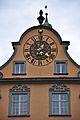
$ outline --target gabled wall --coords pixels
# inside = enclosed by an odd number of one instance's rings
[[[77,77],[77,75],[80,69],[80,66],[76,64],[68,54],[67,52],[68,46],[68,42],[64,42],[64,40],[62,43],[61,37],[59,35],[54,29],[42,26],[39,26],[31,28],[24,32],[22,36],[21,37],[19,42],[14,42],[13,44],[14,52],[11,58],[1,67],[0,66],[0,71],[3,75],[3,78],[10,78],[19,77],[23,78],[28,77],[59,77],[57,76],[62,77]],[[24,45],[29,38],[35,35],[39,35],[38,30],[41,29],[43,30],[43,35],[46,35],[51,37],[55,42],[57,46],[58,52],[57,50],[57,54],[55,58],[52,62],[47,65],[43,66],[37,66],[33,65],[28,62],[27,61],[24,56],[23,51]],[[63,61],[61,60],[67,61],[67,68],[68,74],[66,75],[57,75],[53,74],[55,73],[55,61],[56,61],[58,60]],[[25,61],[26,69],[26,74],[24,75],[13,75],[13,65],[14,61]]]

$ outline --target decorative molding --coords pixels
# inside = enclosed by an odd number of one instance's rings
[[[53,85],[51,88],[50,86],[49,93],[49,116],[70,116],[71,114],[70,110],[71,112],[70,108],[70,87],[69,89],[66,85],[62,84],[57,84]],[[52,104],[53,94],[58,94],[56,93],[61,94],[67,94],[68,96],[67,95],[68,99],[68,104],[66,105],[69,105],[68,108],[68,114],[63,115],[63,114],[58,115],[60,114],[56,114],[51,110],[53,109]],[[59,105],[59,107],[60,107],[60,106]]]
[[[22,84],[15,84],[9,91],[9,113],[8,117],[26,117],[24,116],[29,117],[30,115],[30,87],[29,89],[26,85]],[[20,113],[21,114],[17,114],[15,115],[12,111],[13,108],[12,107],[13,102],[12,101],[12,97],[13,95],[17,95],[17,94],[21,95],[25,95],[24,94],[28,96],[28,102],[27,100],[28,106],[27,110],[28,110],[26,114],[24,114],[24,115]]]
[[[27,92],[25,91],[29,92],[30,90],[26,85],[20,84],[16,84],[16,86],[15,84],[11,90],[10,88],[10,92]]]
[[[60,91],[58,92],[63,91],[69,91],[71,89],[67,88],[67,86],[63,84],[56,84],[54,85],[48,90],[53,91]]]

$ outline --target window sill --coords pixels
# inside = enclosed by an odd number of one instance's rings
[[[12,73],[12,75],[26,75],[26,73]]]
[[[8,117],[30,117],[30,115],[8,115]]]
[[[71,117],[73,115],[68,114],[70,115],[47,115],[50,117]]]
[[[68,73],[54,73],[54,75],[68,75]]]

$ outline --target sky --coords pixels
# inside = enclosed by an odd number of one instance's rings
[[[44,18],[45,16],[45,6],[47,5],[48,16],[48,20],[49,22],[52,26],[60,35],[62,39],[62,41],[70,41],[70,45],[68,51],[68,52],[71,57],[76,63],[80,65],[80,0],[0,0],[0,66],[1,66],[10,58],[13,53],[13,50],[11,42],[19,41],[21,35],[30,27],[39,25],[37,18],[39,15],[39,10],[42,9],[44,13],[43,14]]]

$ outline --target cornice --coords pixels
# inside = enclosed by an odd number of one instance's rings
[[[58,32],[54,29],[47,26],[41,25],[37,25],[39,26],[34,26],[26,30],[21,36],[19,41],[21,42],[23,37],[28,33],[32,31],[32,30],[39,29],[46,29],[50,31],[55,34],[58,38],[60,42],[61,43],[62,43],[62,39]]]
[[[52,77],[46,78],[47,77],[43,78],[45,77],[41,78],[0,78],[0,84],[20,84],[18,83],[25,84],[80,84],[80,78],[78,77],[54,77],[50,78]]]

